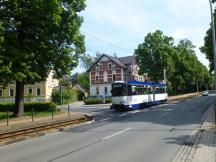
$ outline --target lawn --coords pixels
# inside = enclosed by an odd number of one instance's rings
[[[45,112],[41,111],[43,112],[34,112],[34,117],[41,117],[48,116],[52,116],[52,112],[48,111],[43,111]],[[0,120],[8,119],[7,118],[7,112],[0,112]],[[23,115],[26,116],[32,116],[32,112],[27,112]],[[16,118],[11,116],[14,114],[11,112],[9,112],[9,118],[11,119],[12,118]],[[54,115],[60,114],[63,112],[54,112]]]

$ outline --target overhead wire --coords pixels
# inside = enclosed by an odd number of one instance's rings
[[[89,36],[103,42],[115,48],[117,48],[128,52],[132,50],[124,48],[123,48],[119,46],[109,42],[101,38],[99,38],[99,37],[92,34],[86,33],[88,32],[81,31],[79,31],[85,35]]]

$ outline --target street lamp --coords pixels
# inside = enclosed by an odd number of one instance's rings
[[[215,30],[214,21],[214,17],[212,9],[212,0],[209,0],[210,6],[211,18],[211,22],[212,36],[212,40],[213,54],[214,64],[213,62],[214,68],[214,85],[216,91],[216,55],[215,51],[216,53],[215,44]]]

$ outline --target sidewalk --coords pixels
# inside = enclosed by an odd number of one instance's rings
[[[192,93],[186,94],[181,95],[173,96],[168,97],[168,101],[177,101],[191,98],[198,96],[202,95],[201,94],[200,92],[196,93]]]
[[[205,119],[201,127],[202,128],[195,129],[176,155],[173,159],[172,162],[216,162],[216,138],[215,119],[215,114],[214,110],[215,106],[213,103],[211,106],[205,114],[204,117]]]
[[[66,119],[75,120],[81,118],[85,118],[85,114],[77,112],[70,112],[70,114],[68,117],[68,113],[55,114],[54,113],[53,120],[51,114],[50,116],[38,117],[34,117],[34,122],[32,122],[32,118],[28,116],[26,117],[24,117],[12,119],[9,120],[9,126],[7,126],[7,122],[5,121],[1,121],[0,124],[0,133],[3,132],[7,131],[11,131],[15,130],[29,127],[38,125],[52,123],[54,122],[68,120]]]

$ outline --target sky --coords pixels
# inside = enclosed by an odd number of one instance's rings
[[[145,37],[148,33],[160,30],[166,35],[174,38],[176,44],[182,39],[188,38],[196,46],[195,50],[198,58],[202,63],[208,67],[208,61],[205,57],[205,55],[200,52],[199,47],[203,45],[203,40],[206,32],[210,25],[210,15],[209,0],[87,0],[86,0],[87,8],[79,14],[85,19],[80,30],[85,36],[86,54],[93,56],[98,52],[110,55],[116,53],[118,57],[133,55],[135,50],[140,43],[143,43]],[[81,72],[85,70],[80,65],[72,72]]]

